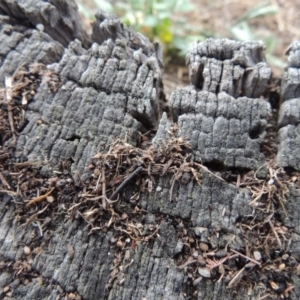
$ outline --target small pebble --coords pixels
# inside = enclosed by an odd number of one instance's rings
[[[194,251],[193,256],[195,258],[197,258],[199,254],[198,251]]]
[[[190,243],[194,243],[195,241],[193,237],[189,237],[188,239]]]
[[[131,256],[130,250],[128,248],[125,252],[125,253],[124,257],[125,261],[129,261]]]
[[[215,257],[219,259],[224,257],[228,254],[226,250],[227,249],[222,249],[218,250],[215,254]]]
[[[57,189],[58,188],[59,189],[64,187],[67,183],[67,181],[63,179],[61,179],[57,181],[55,185]]]
[[[26,255],[29,255],[31,253],[31,249],[27,246],[25,246],[23,250]]]
[[[202,255],[199,255],[197,259],[198,262],[200,266],[204,267],[206,265],[206,261],[204,259]]]
[[[300,276],[300,265],[299,263],[296,269],[296,272],[297,276]]]
[[[253,252],[254,258],[258,261],[262,260],[261,259],[261,253],[259,251],[255,251]]]
[[[116,245],[118,246],[116,247],[122,248],[124,246],[124,242],[123,242],[120,240],[119,240]]]
[[[44,30],[44,25],[40,23],[36,25],[36,29],[41,32],[45,31]]]
[[[54,202],[54,197],[53,196],[49,196],[47,197],[46,198],[47,202],[52,203]]]
[[[204,267],[203,269],[203,267],[199,267],[198,270],[199,273],[202,277],[209,278],[211,277],[211,274],[208,268]]]
[[[246,264],[245,267],[246,270],[250,270],[254,267],[258,265],[252,262],[250,262]]]
[[[209,248],[207,244],[205,243],[200,243],[199,246],[200,250],[204,252],[208,251]]]
[[[279,287],[277,283],[273,281],[271,281],[269,282],[273,290],[275,290],[275,291],[279,289]]]
[[[219,267],[219,273],[221,274],[225,274],[225,269],[223,264],[222,263]]]
[[[205,231],[207,231],[207,228],[203,227],[195,227],[194,229],[195,233],[197,236],[201,236],[201,234]]]
[[[158,192],[162,191],[162,187],[158,186],[157,185],[156,192]]]
[[[74,293],[70,293],[68,296],[68,299],[76,299],[76,297]]]

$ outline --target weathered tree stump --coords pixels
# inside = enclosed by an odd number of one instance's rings
[[[167,110],[162,87],[162,59],[160,46],[127,28],[117,19],[102,12],[97,14],[91,37],[87,36],[81,26],[74,1],[15,1],[5,0],[0,3],[0,63],[1,111],[11,126],[16,119],[9,119],[12,104],[26,108],[24,117],[11,136],[1,127],[0,172],[0,296],[6,299],[243,299],[246,293],[249,299],[274,299],[283,295],[287,299],[300,299],[298,246],[300,230],[300,194],[297,188],[297,173],[288,176],[278,166],[299,171],[300,156],[297,152],[299,117],[298,92],[299,44],[294,43],[289,53],[289,64],[282,81],[282,92],[278,123],[279,143],[276,167],[269,162],[270,156],[264,148],[268,138],[268,127],[277,116],[267,100],[271,72],[265,60],[263,43],[257,42],[240,42],[210,39],[193,47],[187,55],[191,86],[173,91]],[[127,169],[111,145],[129,149]],[[17,85],[17,79],[22,81],[21,93],[11,95],[15,102],[6,98]],[[110,160],[103,164],[96,164],[109,150]],[[96,181],[94,198],[84,198]],[[36,78],[36,83],[28,94],[24,89]],[[120,169],[114,170],[112,159],[119,160]],[[29,72],[21,65],[34,63]],[[106,193],[118,189],[115,197]],[[111,175],[118,182],[107,182]],[[6,78],[13,76],[12,87]],[[142,184],[146,188],[137,191]]]

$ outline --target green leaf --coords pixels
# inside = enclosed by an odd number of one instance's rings
[[[120,2],[116,2],[114,6],[113,5],[114,11],[120,10],[125,11],[123,12],[129,11],[131,10],[131,6],[127,3]]]
[[[114,12],[112,4],[109,1],[105,0],[93,0],[98,10],[99,9],[109,12],[110,13]]]
[[[267,51],[268,53],[272,53],[274,50],[276,46],[276,38],[274,36],[270,36],[268,37],[263,39],[266,46]]]
[[[269,64],[270,62],[270,65],[276,66],[276,67],[284,69],[286,66],[286,62],[285,62],[278,57],[271,54],[266,53],[268,54],[266,54],[266,58],[268,62]]]
[[[151,15],[147,15],[144,21],[144,24],[142,25],[147,26],[152,28],[155,27],[158,23],[159,21],[155,16]]]
[[[160,40],[164,43],[169,43],[173,40],[173,36],[171,31],[166,29],[167,30],[160,31],[159,36]]]
[[[246,21],[243,21],[231,27],[230,30],[234,37],[236,39],[240,41],[247,41],[255,39],[255,37],[251,30],[251,29]]]
[[[176,3],[175,8],[174,6],[174,11],[179,12],[190,12],[195,9],[195,5],[189,1],[183,0],[177,0]]]
[[[128,11],[121,19],[127,26],[132,25],[133,25],[135,29],[138,29],[138,21],[135,16],[131,11]]]
[[[157,11],[158,12],[170,12],[170,3],[167,1],[163,1],[165,2],[157,2],[153,3],[153,9]]]
[[[183,57],[185,56],[187,52],[195,42],[202,41],[204,41],[206,37],[201,35],[190,35],[192,36],[180,37],[174,37],[174,38],[169,47],[171,49],[173,49],[177,51],[179,56]]]
[[[276,6],[272,5],[269,4],[268,1],[267,2],[263,2],[263,3],[247,11],[238,21],[238,22],[255,18],[261,16],[277,13],[278,12],[278,8]]]
[[[142,10],[144,9],[145,1],[146,0],[128,0],[126,1],[119,1],[119,4],[124,3],[122,4],[127,4],[130,10],[134,11],[137,10]]]
[[[157,17],[159,17],[157,18],[161,20],[164,19],[171,19],[171,15],[172,16],[170,12],[168,11],[164,11],[162,12],[158,12]]]

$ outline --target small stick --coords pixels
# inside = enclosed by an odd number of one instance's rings
[[[2,183],[6,185],[8,189],[11,189],[10,185],[8,183],[2,173],[0,171],[0,179],[2,182]]]
[[[228,289],[234,286],[235,285],[242,279],[244,270],[245,270],[245,267],[243,267],[232,279],[229,283],[227,287]]]
[[[158,227],[150,236],[146,236],[144,240],[147,241],[151,239],[155,234],[158,234],[156,233],[160,230],[159,229]]]
[[[220,277],[217,282],[217,283],[221,282],[222,278],[223,280],[224,274],[223,272]]]
[[[33,220],[32,224],[33,226],[38,228],[40,232],[40,237],[43,237],[43,232],[42,227],[39,221],[34,222]]]
[[[6,193],[11,196],[17,196],[18,194],[18,193],[8,190],[0,190],[0,193]]]
[[[258,299],[259,300],[261,300],[266,299],[266,298],[271,296],[271,294],[267,293],[269,294],[266,294]]]
[[[104,211],[106,208],[106,189],[105,174],[105,167],[102,167],[102,176],[101,174],[102,180],[102,204]],[[99,177],[100,179],[100,176]]]
[[[169,201],[171,202],[172,201],[173,191],[174,186],[176,179],[175,175],[173,175],[172,182],[169,195]]]
[[[117,188],[109,198],[109,200],[113,200],[116,196],[118,194],[126,187],[133,177],[134,177],[139,173],[142,171],[142,166],[140,166],[137,168],[130,174],[128,176]]]
[[[124,266],[124,270],[126,270],[134,261],[134,260],[133,258],[130,262],[129,264],[128,262],[128,264]]]
[[[241,176],[239,173],[237,177],[236,187],[239,188],[241,183]]]
[[[39,161],[26,161],[28,162],[18,163],[13,163],[13,166],[17,168],[20,168],[30,166],[37,166],[37,167],[42,163]]]
[[[226,260],[231,259],[236,255],[234,255],[228,254],[227,256],[223,258],[219,261],[217,262],[213,260],[209,259],[207,259],[208,264],[206,264],[206,267],[210,269],[208,270],[211,270],[219,266],[225,262]]]
[[[103,170],[99,175],[97,181],[95,189],[96,193],[98,190],[98,189],[101,177],[103,176]]]
[[[233,249],[229,250],[247,259],[260,266],[261,266],[261,263],[249,257],[244,255],[237,251]]]
[[[181,265],[177,267],[180,269],[182,269],[191,264],[197,262],[197,260],[195,259],[191,259],[193,260],[188,260],[184,263]]]
[[[195,165],[201,168],[213,176],[217,178],[222,181],[226,182],[224,179],[210,171],[209,169],[201,164],[197,163],[194,162]]]
[[[45,194],[35,198],[29,201],[26,205],[26,207],[32,206],[33,205],[42,201],[52,193],[55,188],[54,186],[49,192]]]
[[[37,216],[41,214],[45,211],[46,211],[49,205],[49,204],[47,205],[41,210],[34,214],[30,216],[26,222],[18,227],[17,229],[19,229],[20,228],[28,225],[35,220]]]
[[[276,231],[271,221],[272,220],[268,220],[268,222],[267,222],[271,228],[271,229],[275,236],[277,241],[280,248],[282,247],[282,244]]]

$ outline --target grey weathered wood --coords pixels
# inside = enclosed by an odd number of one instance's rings
[[[33,224],[23,228],[15,215],[17,207],[12,198],[4,193],[0,194],[0,289],[10,285],[13,299],[56,299],[72,292],[79,299],[208,299],[244,299],[248,290],[227,289],[224,281],[218,282],[203,279],[194,287],[190,286],[187,273],[176,265],[175,258],[182,251],[183,243],[177,233],[180,221],[188,224],[190,231],[200,227],[208,229],[198,234],[197,239],[216,248],[230,247],[237,249],[245,248],[245,240],[235,222],[241,217],[252,214],[252,209],[248,204],[251,200],[250,192],[223,181],[203,170],[201,186],[192,181],[186,183],[176,182],[170,202],[171,176],[165,176],[158,179],[151,193],[142,193],[137,205],[146,211],[142,220],[144,228],[150,225],[156,225],[160,219],[159,235],[147,243],[140,243],[135,250],[130,249],[130,257],[120,262],[122,269],[106,292],[117,249],[111,239],[118,234],[114,229],[89,235],[89,228],[82,219],[65,217],[61,206],[70,204],[73,196],[67,196],[57,206],[54,214],[49,211],[51,222],[45,225],[43,237],[38,239],[39,231]],[[111,142],[128,134],[130,143],[136,144],[138,131],[142,132],[159,127],[154,142],[159,148],[168,137],[168,131],[172,123],[164,113],[160,118],[161,92],[161,55],[158,47],[152,44],[145,38],[125,28],[117,19],[99,12],[93,31],[92,39],[94,44],[86,50],[78,39],[73,41],[63,50],[55,29],[47,35],[25,26],[34,23],[26,13],[23,25],[17,25],[17,21],[5,16],[0,19],[0,43],[6,39],[7,50],[0,52],[1,61],[0,78],[2,85],[5,76],[11,75],[23,62],[34,62],[40,53],[44,55],[40,62],[52,64],[48,67],[59,73],[62,84],[56,92],[50,92],[46,83],[42,83],[26,109],[27,124],[19,134],[15,156],[25,155],[30,159],[42,161],[42,175],[52,176],[54,171],[61,170],[61,164],[68,165],[75,180],[78,173],[87,182],[90,175],[86,168],[94,154],[106,150]],[[170,103],[171,113],[180,130],[180,134],[186,137],[193,147],[195,161],[221,165],[222,167],[256,169],[266,162],[260,150],[270,106],[264,99],[257,99],[265,93],[267,80],[270,74],[264,60],[262,43],[241,43],[225,40],[216,41],[210,40],[196,45],[188,55],[192,86],[174,91]],[[294,256],[298,261],[297,247],[299,239],[299,193],[291,188],[290,200],[286,206],[290,216],[285,219],[286,226],[295,227],[295,236],[291,246]],[[27,282],[15,275],[14,267],[1,267],[8,263],[12,266],[19,261],[25,261],[31,269],[29,273],[35,276]],[[299,278],[294,275],[295,299],[299,299]],[[24,33],[28,30],[31,36],[22,47],[23,51],[16,51],[18,45],[25,41]],[[28,258],[23,252],[24,245],[29,246],[33,252]],[[42,1],[36,1],[31,8],[39,12]],[[130,211],[134,208],[122,199],[123,209]],[[0,10],[3,15],[13,2],[5,0],[6,10]],[[252,298],[258,299],[259,289],[254,289]],[[41,47],[34,53],[33,45],[37,41]],[[10,28],[11,35],[5,34],[5,28]],[[74,251],[67,251],[71,244]],[[11,12],[15,17],[21,13]]]
[[[212,40],[197,44],[187,53],[187,63],[189,67],[192,86],[175,90],[170,97],[170,110],[181,131],[181,135],[193,145],[195,159],[204,163],[216,163],[225,167],[256,169],[263,165],[265,160],[260,148],[265,136],[265,129],[270,112],[269,103],[264,99],[256,99],[265,93],[267,81],[270,77],[270,70],[264,61],[262,52],[264,48],[262,44],[253,42],[245,43],[236,42],[225,39],[216,41]],[[159,130],[159,134],[164,140],[168,134],[164,123]],[[160,131],[166,131],[165,135]],[[239,74],[238,79],[235,74]]]
[[[216,41],[208,38],[205,42],[195,44],[186,56],[186,62],[189,69],[190,82],[197,88],[203,91],[209,91],[214,93],[218,93],[223,91],[236,98],[240,96],[245,96],[251,98],[258,98],[266,92],[266,85],[271,76],[271,71],[269,67],[266,63],[264,53],[265,47],[262,42],[238,42],[226,39],[220,39]]]
[[[51,172],[59,169],[63,161],[69,162],[72,156],[74,161],[71,166],[72,171],[86,172],[86,168],[95,154],[108,148],[109,144],[117,137],[122,138],[127,134],[131,142],[135,145],[138,131],[143,132],[155,127],[158,121],[159,107],[159,91],[161,84],[161,73],[155,55],[147,58],[144,62],[136,61],[134,57],[135,50],[127,46],[127,41],[117,39],[115,43],[108,39],[100,45],[94,43],[89,50],[83,49],[79,41],[72,42],[59,63],[50,67],[60,74],[62,84],[55,95],[48,92],[47,83],[42,84],[35,96],[36,100],[29,104],[27,112],[29,122],[18,139],[17,149],[23,149],[23,153],[30,158],[34,158],[42,160],[48,159],[50,163],[44,164],[42,172],[49,176]],[[41,119],[42,125],[36,122]],[[38,134],[39,140],[35,139]]]
[[[283,75],[281,87],[281,103],[279,111],[278,123],[279,131],[279,141],[277,159],[279,165],[285,167],[291,167],[297,170],[300,170],[300,156],[298,155],[298,151],[300,144],[299,124],[300,120],[300,100],[299,61],[300,46],[299,42],[294,42],[288,51],[288,64],[286,70]]]
[[[148,58],[146,57],[152,56],[154,52],[158,62],[162,67],[163,63],[162,50],[159,43],[150,43],[148,38],[139,33],[137,33],[131,30],[125,30],[125,26],[118,18],[107,13],[103,11],[98,11],[95,16],[96,20],[93,24],[92,41],[101,44],[107,39],[111,39],[114,41],[117,39],[125,39],[127,44],[133,49],[137,50],[134,55],[135,60],[143,62]]]
[[[84,30],[78,13],[76,3],[72,0],[53,0],[49,1],[31,0],[20,0],[14,1],[8,0],[4,0],[0,2],[0,11],[1,15],[7,15],[14,19],[17,23],[22,24],[29,28],[36,28],[36,27],[50,35],[54,40],[60,42],[63,46],[67,46],[69,42],[75,39],[79,39],[86,47],[91,42],[87,34]]]
[[[18,67],[25,63],[34,63],[32,62],[47,64],[59,61],[65,48],[58,42],[52,39],[48,34],[20,25],[17,21],[12,19],[8,16],[0,15],[0,30],[1,34],[0,47],[0,87],[4,87],[4,77],[11,75],[16,71]]]

